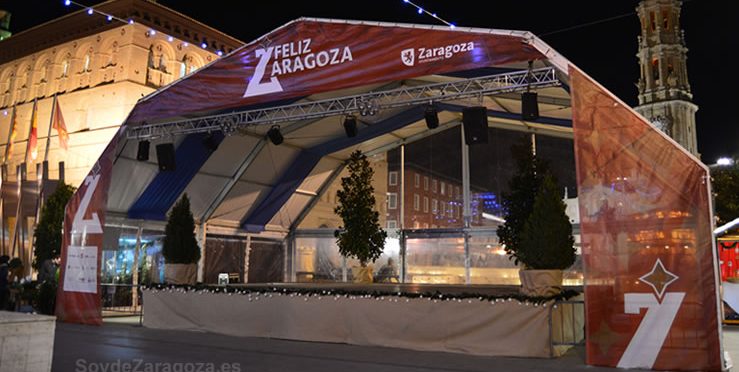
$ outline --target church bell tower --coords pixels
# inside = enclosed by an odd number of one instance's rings
[[[637,84],[639,91],[637,111],[651,121],[653,125],[670,136],[692,154],[698,156],[695,117],[698,107],[693,102],[687,72],[687,49],[684,36],[684,31],[680,29],[681,0],[642,0],[636,8],[641,24],[641,34],[638,38],[639,50],[637,56],[640,62],[640,78]]]

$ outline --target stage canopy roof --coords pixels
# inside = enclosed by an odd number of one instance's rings
[[[518,31],[302,18],[285,25],[141,100],[135,107],[113,143],[116,148],[107,208],[108,218],[163,220],[178,197],[187,192],[195,219],[216,226],[251,231],[285,231],[296,226],[302,214],[355,148],[367,153],[380,153],[460,124],[463,107],[484,105],[488,108],[489,126],[568,138],[572,138],[572,129],[568,70],[570,63],[530,32]],[[150,140],[152,145],[174,141],[176,148],[176,171],[159,171],[155,155],[147,161],[137,161],[137,145],[140,140]],[[530,88],[537,91],[541,117],[527,122],[521,119],[521,93]],[[439,112],[440,126],[430,131],[423,117],[426,108],[432,101]],[[342,124],[345,114],[357,115],[359,135],[349,139]],[[266,134],[273,125],[279,125],[285,143],[274,145]]]

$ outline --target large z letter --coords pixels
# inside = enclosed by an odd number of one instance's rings
[[[269,62],[274,47],[269,47],[266,49],[256,49],[256,56],[260,59],[256,67],[254,74],[248,84],[243,97],[249,97],[284,91],[277,78],[273,76],[268,83],[261,83],[265,73],[266,67]]]
[[[102,234],[103,232],[97,213],[93,212],[91,214],[91,219],[87,220],[83,218],[88,209],[90,201],[96,189],[98,182],[100,179],[100,174],[92,176],[87,176],[84,182],[87,186],[85,193],[75,214],[72,226],[72,233],[95,234]]]

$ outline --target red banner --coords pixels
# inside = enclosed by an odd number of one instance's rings
[[[66,322],[98,325],[102,324],[101,311],[100,277],[101,271],[100,264],[102,255],[103,235],[107,197],[116,145],[126,128],[122,126],[106,148],[101,156],[68,203],[65,210],[64,229],[61,255],[60,280],[57,292],[56,314],[59,320]]]
[[[707,169],[667,136],[660,132],[574,67],[570,68],[573,116],[581,224],[583,263],[585,273],[587,364],[626,368],[642,368],[662,370],[686,370],[719,371],[722,366],[717,290],[718,282],[717,262],[712,236],[712,218]]]
[[[69,136],[63,116],[58,100],[55,96],[54,102],[53,113],[52,112],[53,117],[52,128],[57,130],[60,146],[67,150],[68,148],[68,144]]]
[[[395,81],[416,77],[544,58],[538,51],[519,36],[438,29],[380,26],[339,22],[323,22],[300,20],[273,32],[233,54],[218,61],[138,104],[129,119],[130,123],[209,112],[307,96],[312,94],[371,84]]]

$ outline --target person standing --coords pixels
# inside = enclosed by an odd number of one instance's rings
[[[8,264],[9,260],[9,256],[3,254],[0,258],[0,310],[8,310],[10,295],[8,278],[9,272]]]

